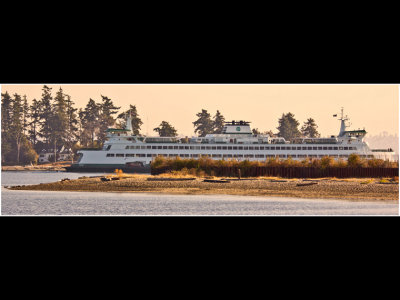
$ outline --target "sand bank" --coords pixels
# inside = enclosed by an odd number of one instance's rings
[[[150,180],[155,178],[155,176],[147,175],[128,175],[122,177],[118,180],[102,181],[100,177],[92,178],[88,177],[72,180],[68,180],[45,184],[10,187],[10,189],[17,190],[69,191],[121,192],[144,192],[178,194],[213,194],[246,195],[256,196],[335,199],[379,201],[397,203],[399,199],[399,188],[398,184],[381,184],[379,179],[322,179],[314,180],[292,179],[262,178],[253,178],[240,180],[228,178],[229,182],[204,182],[204,178],[195,178],[191,180]],[[303,185],[309,182],[316,183],[311,185]]]

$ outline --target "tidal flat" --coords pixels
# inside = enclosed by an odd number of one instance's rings
[[[205,178],[182,178],[178,180],[164,176],[142,175],[138,174],[128,175],[119,176],[115,175],[101,176],[83,176],[79,178],[46,183],[17,186],[11,186],[7,189],[15,190],[57,191],[96,192],[125,192],[171,194],[180,195],[230,195],[297,198],[312,199],[334,199],[354,201],[373,201],[393,203],[399,203],[399,188],[398,183],[383,184],[379,179],[347,179],[323,178],[314,180],[300,179],[265,178],[246,178],[241,180],[232,178],[213,178],[214,182],[204,182]],[[104,181],[107,177],[114,180]],[[153,180],[158,177],[162,180]],[[309,185],[304,183],[314,183]]]

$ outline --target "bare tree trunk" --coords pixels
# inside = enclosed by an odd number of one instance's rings
[[[55,141],[54,148],[54,162],[58,161],[57,160],[56,156],[57,152],[57,147],[56,149],[57,143],[56,139]]]
[[[17,164],[19,164],[20,151],[21,145],[22,135],[20,136],[21,135],[17,135],[16,139],[17,153]]]

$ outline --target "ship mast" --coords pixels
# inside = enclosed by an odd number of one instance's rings
[[[342,106],[341,111],[341,117],[338,119],[341,120],[341,125],[339,135],[339,137],[344,135],[344,131],[345,132],[347,127],[351,125],[350,123],[346,124],[346,120],[347,122],[349,119],[347,115],[345,117],[344,114],[344,110]]]

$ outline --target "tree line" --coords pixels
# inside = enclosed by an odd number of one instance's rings
[[[61,86],[53,96],[52,89],[44,84],[40,99],[33,99],[29,105],[26,94],[22,96],[18,94],[10,95],[7,91],[1,94],[1,158],[3,164],[22,164],[37,163],[38,155],[42,150],[54,151],[53,160],[57,159],[56,149],[64,148],[69,149],[74,153],[81,148],[101,148],[106,139],[106,131],[108,127],[125,128],[127,116],[130,115],[133,134],[140,135],[140,130],[143,123],[138,113],[135,105],[130,104],[128,110],[119,113],[120,107],[116,106],[109,97],[101,95],[100,102],[90,98],[85,107],[78,109],[70,95],[66,94]],[[315,122],[312,118],[308,119],[300,130],[298,129],[299,123],[292,113],[283,114],[279,121],[278,131],[275,135],[272,131],[264,132],[274,136],[280,136],[288,140],[292,138],[302,136],[315,137],[319,136]],[[221,134],[226,120],[218,109],[213,117],[207,110],[203,109],[196,115],[197,119],[193,123],[195,133],[202,137],[208,134]],[[160,137],[178,137],[178,131],[168,122],[163,120],[158,127],[153,129]],[[257,129],[253,129],[253,134],[261,134]]]

